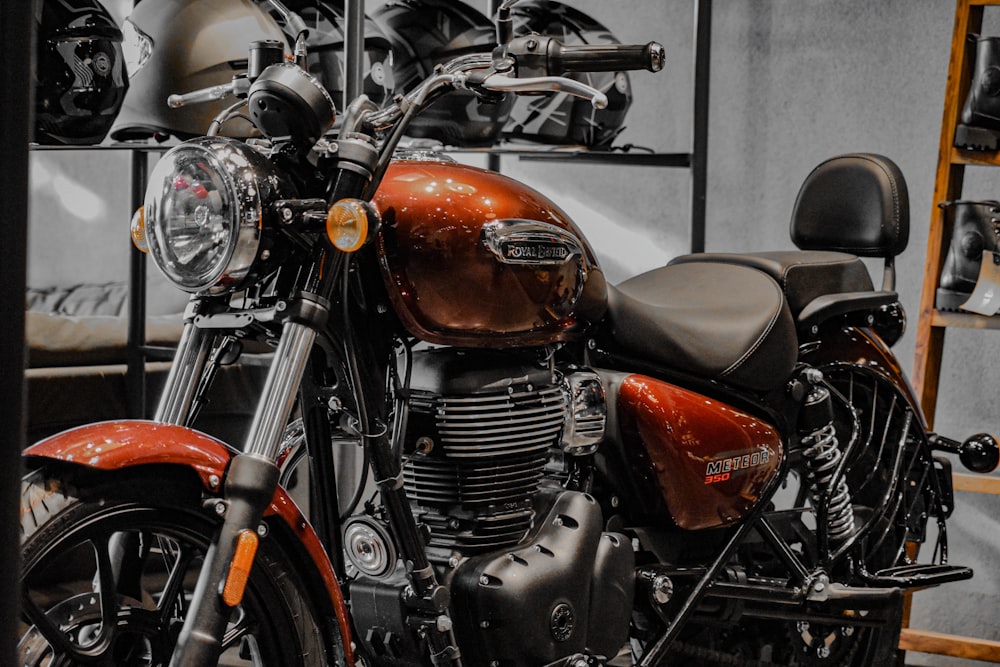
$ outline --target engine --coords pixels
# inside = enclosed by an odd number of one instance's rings
[[[571,654],[612,655],[625,640],[634,590],[634,557],[628,537],[604,531],[604,517],[597,501],[582,491],[567,489],[568,459],[593,453],[604,436],[607,407],[600,377],[592,371],[556,368],[546,360],[526,357],[519,361],[512,352],[466,351],[444,348],[415,352],[410,377],[410,410],[404,448],[404,483],[418,523],[424,528],[428,556],[452,591],[453,619],[461,648],[472,664],[544,664]],[[369,650],[383,658],[383,664],[394,664],[406,628],[403,574],[398,570],[378,580],[362,577],[350,586],[353,610],[379,628]]]
[[[411,408],[408,432],[412,434],[412,450],[403,470],[408,496],[416,507],[418,519],[429,529],[431,557],[446,561],[457,556],[483,553],[516,544],[530,529],[535,513],[533,500],[538,495],[551,449],[559,444],[566,412],[566,397],[548,369],[523,367],[511,378],[509,365],[500,369],[500,378],[462,354],[445,356],[423,355],[430,364],[419,364],[411,393]]]

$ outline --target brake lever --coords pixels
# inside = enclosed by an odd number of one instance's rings
[[[589,100],[595,109],[604,109],[608,103],[608,99],[606,95],[595,88],[576,80],[565,77],[555,76],[527,77],[520,78],[510,77],[500,73],[495,73],[485,77],[482,82],[482,87],[497,92],[562,92]]]

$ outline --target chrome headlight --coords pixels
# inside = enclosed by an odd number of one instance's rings
[[[157,267],[173,282],[185,291],[219,294],[237,289],[250,272],[260,247],[265,210],[270,202],[280,197],[279,180],[264,157],[241,142],[223,137],[203,137],[188,141],[168,151],[160,160],[151,173],[144,202],[146,231],[149,251]]]

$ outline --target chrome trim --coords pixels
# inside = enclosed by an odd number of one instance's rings
[[[282,334],[246,440],[245,452],[274,461],[279,456],[285,430],[297,396],[297,392],[317,333],[309,326],[293,321],[284,323]]]
[[[561,444],[563,451],[574,456],[593,454],[604,438],[607,424],[608,407],[604,387],[600,377],[596,372],[585,370],[569,373],[564,379],[562,384],[568,406]]]
[[[248,275],[258,253],[267,206],[270,201],[282,198],[279,186],[280,179],[271,172],[271,166],[259,152],[243,143],[230,138],[217,136],[196,138],[185,142],[168,151],[154,169],[150,177],[144,203],[147,214],[147,229],[150,236],[150,254],[160,270],[173,282],[186,291],[197,293],[220,294],[234,291]],[[232,210],[228,211],[229,222],[232,226],[223,256],[212,269],[203,276],[188,276],[189,283],[179,283],[163,265],[155,238],[161,231],[158,227],[163,181],[174,176],[173,171],[166,173],[181,158],[188,160],[193,158],[207,165],[218,174],[232,200]]]
[[[216,338],[216,333],[206,331],[197,327],[192,320],[188,319],[185,324],[165,385],[162,391],[154,419],[158,422],[185,426],[208,356]]]
[[[550,223],[524,219],[508,219],[490,222],[482,225],[481,240],[485,247],[502,263],[513,265],[549,266],[565,264],[574,259],[582,259],[584,255],[580,241],[570,232]],[[581,272],[585,271],[581,260]]]

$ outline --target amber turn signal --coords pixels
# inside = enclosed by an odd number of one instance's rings
[[[228,607],[235,607],[241,602],[245,592],[258,544],[258,537],[255,531],[249,530],[243,530],[239,534],[227,578],[222,591],[222,600]]]
[[[353,252],[361,248],[367,239],[370,227],[369,222],[369,208],[363,201],[355,199],[347,199],[336,202],[329,210],[326,223],[327,235],[334,247],[344,252]]]
[[[138,250],[144,253],[149,253],[149,248],[146,234],[144,206],[140,206],[135,212],[132,217],[130,225],[131,238],[134,245]]]

